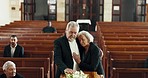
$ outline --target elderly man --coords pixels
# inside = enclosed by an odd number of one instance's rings
[[[23,76],[16,72],[16,67],[15,63],[12,62],[12,61],[9,61],[5,62],[2,68],[4,72],[4,73],[0,75],[0,78],[25,78]]]

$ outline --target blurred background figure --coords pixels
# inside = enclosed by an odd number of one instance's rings
[[[57,33],[57,32],[56,28],[53,27],[51,21],[49,21],[48,24],[48,26],[44,27],[42,31],[45,33]]]

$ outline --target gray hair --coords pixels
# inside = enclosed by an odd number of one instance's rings
[[[83,31],[85,30],[81,31],[78,33],[78,37],[81,35],[83,35],[87,38],[89,42],[93,42],[94,41],[94,37],[87,31]]]
[[[8,62],[5,62],[2,68],[3,70],[7,70],[10,66],[12,66],[16,67],[15,63],[11,61],[6,61]]]
[[[70,21],[67,25],[66,30],[67,30],[71,27],[77,27],[78,29],[78,31],[76,32],[78,32],[80,28],[78,23],[74,21]]]

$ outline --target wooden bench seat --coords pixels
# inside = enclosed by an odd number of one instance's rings
[[[140,34],[138,35],[142,34],[140,35],[147,34],[148,32],[142,32],[139,30],[138,32],[138,29],[136,33],[136,30],[132,30],[134,31],[133,33],[130,29],[129,31],[127,30],[126,32],[126,29],[121,31],[118,30],[117,32],[114,31],[110,32],[112,31],[108,32],[102,32],[101,30],[101,34],[108,35],[114,35],[112,34],[117,35],[121,35],[119,34],[123,35],[123,34],[125,35],[132,34],[130,35],[134,34],[132,35],[136,34]],[[145,31],[146,31],[146,30],[145,29]],[[118,33],[118,31],[119,31],[119,32]],[[122,31],[123,31],[123,32],[122,33]],[[132,32],[129,32],[130,31]]]
[[[21,46],[25,47],[24,48],[24,52],[25,50],[30,51],[34,50],[37,51],[52,51],[54,49],[54,45],[53,44],[51,45],[46,44],[42,45],[28,44],[22,44]],[[0,50],[4,50],[4,47],[7,45],[3,44],[0,44]]]
[[[111,59],[110,62],[110,67],[112,68],[116,67],[115,68],[117,67],[118,68],[144,68],[144,64],[146,59],[131,59],[133,60],[127,59]]]
[[[112,59],[110,58],[115,59],[130,59],[128,60],[137,59],[144,59],[148,58],[148,51],[108,51],[108,59]]]
[[[109,73],[107,72],[112,72],[110,68],[122,66],[120,68],[126,66],[129,68],[130,67],[135,67],[135,69],[138,65],[142,65],[138,67],[144,67],[144,62],[147,56],[148,46],[147,44],[148,34],[148,23],[144,22],[97,22],[98,43],[99,47],[101,47],[103,50],[104,54],[103,63],[104,68],[105,66],[105,71],[107,75],[106,77],[109,78]],[[118,78],[135,78],[137,77],[130,76],[126,76],[127,74],[125,76],[121,77],[118,76]],[[114,63],[113,65],[115,66],[111,67],[109,66],[113,66],[109,64],[112,63],[110,62]],[[136,65],[136,61],[132,61],[138,59],[140,60],[137,60],[137,64]],[[115,59],[111,61],[110,60],[110,59]],[[107,53],[108,51],[110,52],[109,54]],[[136,78],[141,78],[140,76]],[[111,77],[114,78],[116,77]],[[117,61],[118,60],[120,61]],[[142,60],[144,61],[141,61]],[[129,72],[130,74],[130,71]]]
[[[48,51],[50,52],[41,51],[43,52],[39,51],[35,51],[37,52],[33,51],[31,52],[25,52],[24,56],[25,54],[25,57],[29,58],[27,57],[36,58],[50,58],[50,78],[54,78],[55,72],[54,58],[54,51]]]
[[[47,21],[41,21],[41,24],[40,21],[23,21],[23,22],[22,21],[18,21],[17,22],[15,21],[15,22],[9,24],[10,24],[5,26],[5,27],[8,27],[11,28],[12,27],[12,28],[20,28],[21,27],[21,28],[36,28],[37,27],[37,28],[42,28],[48,25],[48,22]],[[66,26],[68,22],[65,21],[51,21],[52,22],[52,26],[56,28],[58,32],[62,32],[63,33],[64,31],[63,30],[65,30],[66,29]],[[59,31],[60,30],[60,31]],[[62,31],[61,31],[62,30]]]
[[[135,33],[133,34],[103,34],[103,36],[108,37],[148,37],[148,34],[141,34]]]
[[[148,37],[113,37],[115,36],[109,37],[103,36],[102,39],[105,40],[110,40],[123,41],[147,41],[148,39]]]
[[[42,30],[29,30],[31,31],[27,30],[8,30],[10,29],[4,30],[0,29],[1,30],[0,33],[9,33],[7,32],[14,33],[42,33]]]
[[[114,26],[110,27],[110,25],[105,25],[107,26],[103,25],[97,25],[102,29],[107,29],[105,28],[110,29],[123,29],[121,28],[126,29],[147,29],[148,27],[146,26],[141,26],[143,25],[139,26],[135,26],[137,25],[133,26],[129,25],[124,26],[122,25]]]
[[[108,63],[107,61],[108,70],[109,68],[112,75],[112,71],[114,67],[117,68],[115,67],[120,68],[130,68],[128,67],[133,68],[143,68],[144,66],[144,64],[147,57],[148,59],[148,52],[146,51],[108,51]]]
[[[46,45],[44,44],[49,45],[53,45],[54,41],[55,40],[20,40],[19,39],[18,44],[23,45],[28,44],[41,45]],[[0,44],[9,44],[10,41],[8,40],[3,40],[1,41],[0,39]]]
[[[42,29],[44,28],[36,29],[33,30],[33,27],[31,31],[31,29],[29,30],[26,29],[25,31],[25,29],[21,30],[16,29],[12,30],[14,29],[10,29],[4,30],[5,29],[0,29],[1,30],[0,33],[43,33]],[[65,33],[65,29],[59,29],[58,28],[57,33]]]
[[[49,23],[47,21],[43,20],[31,20],[33,21],[30,20],[28,21],[15,21],[10,23],[9,25],[20,26],[21,25],[25,25],[29,27],[43,27],[47,25]]]
[[[31,31],[38,30],[42,30],[42,28],[40,27],[33,28],[29,27],[24,28],[20,27],[14,27],[2,26],[4,27],[0,27],[0,30],[24,30]]]
[[[20,27],[20,26],[23,27],[44,27],[48,25],[48,22],[46,21],[38,20],[35,20],[31,21],[15,21],[9,24],[9,25],[13,27],[13,26]],[[65,29],[68,22],[66,21],[50,21],[52,22],[52,26],[54,26],[56,28],[62,28],[62,30],[65,26]]]
[[[130,41],[125,41],[121,40],[123,41],[119,40],[121,41],[111,40],[104,40],[104,44],[107,45],[148,45],[148,41],[134,41],[128,40]]]
[[[136,26],[132,25],[133,26],[129,25],[115,25],[117,26],[109,25],[104,26],[106,25],[97,25],[99,28],[104,29],[108,28],[109,29],[123,29],[121,28],[125,29],[123,28],[128,29],[147,29],[148,27],[146,26],[138,25],[140,26],[136,25],[138,26],[134,25]],[[135,23],[136,23],[136,22],[135,21]],[[111,26],[112,26],[112,27],[111,28]]]
[[[50,74],[50,58],[11,58],[1,57],[0,60],[0,65],[1,67],[4,63],[5,62],[9,60],[10,60],[14,62],[16,62],[14,63],[18,66],[16,67],[44,67],[44,76],[48,78],[49,78]]]
[[[110,33],[122,32],[123,34],[123,32],[127,33],[127,32],[131,33],[135,33],[146,32],[147,33],[148,32],[147,29],[136,29],[138,30],[134,29],[106,29],[102,30],[101,28],[102,32],[101,30],[102,33],[108,32],[106,33],[112,32]],[[126,32],[126,30],[127,30],[127,31]]]
[[[24,53],[25,57],[48,57],[46,58],[50,57],[50,52],[52,51],[46,51],[34,50],[24,50]],[[3,50],[0,50],[0,57],[3,57]]]
[[[105,46],[105,51],[148,51],[148,45],[105,45],[104,48]]]
[[[144,68],[113,68],[113,76],[110,78],[147,78],[148,76],[148,69]]]
[[[24,36],[41,36],[39,37],[46,36],[48,37],[53,36],[59,36],[59,37],[63,35],[63,33],[0,33],[0,36],[9,36],[10,38],[11,35]]]
[[[23,75],[24,78],[44,78],[44,68],[42,67],[17,67],[16,71],[22,75]],[[0,69],[0,73],[3,73],[2,66]],[[17,65],[16,64],[16,66],[17,66]]]
[[[134,27],[136,26],[141,27],[145,27],[143,26],[147,27],[148,25],[148,23],[146,22],[97,22],[97,25],[100,26],[134,26]]]
[[[131,60],[127,59],[111,59],[110,64],[110,75],[112,76],[113,75],[114,76],[116,74],[113,74],[114,68],[144,68],[144,66],[145,60],[143,59],[135,59]],[[130,74],[130,71],[129,72]],[[136,72],[136,71],[135,70],[135,72]]]
[[[51,37],[47,36],[41,36],[43,37],[37,36],[17,36],[17,37],[19,41],[18,42],[22,40],[54,40],[60,37],[61,36],[49,36]],[[1,36],[0,38],[0,42],[1,40],[5,41],[9,41],[10,40],[10,36]]]

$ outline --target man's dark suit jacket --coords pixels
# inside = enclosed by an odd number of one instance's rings
[[[17,44],[13,57],[24,57],[24,48],[21,46]],[[10,45],[7,45],[6,47],[5,45],[4,52],[3,56],[6,57],[11,57],[11,49]]]
[[[71,51],[67,37],[64,35],[65,36],[61,37],[54,41],[54,61],[57,66],[56,78],[60,78],[60,74],[63,73],[65,72],[63,71],[67,68],[69,68],[73,69],[73,61]],[[81,57],[81,53],[80,49],[81,47],[78,41],[79,40],[76,40],[77,42],[80,54]]]
[[[13,78],[24,78],[21,74],[17,73],[16,74]],[[5,76],[7,75],[3,73],[3,74],[0,75],[0,78],[8,78]]]
[[[102,62],[100,58],[100,51],[99,47],[98,47],[93,43],[91,42],[88,50],[86,54],[85,54],[84,50],[83,53],[84,53],[82,57],[82,59],[79,65],[80,69],[80,70],[85,71],[96,71],[100,76],[100,74],[104,75],[104,70],[101,62]]]

